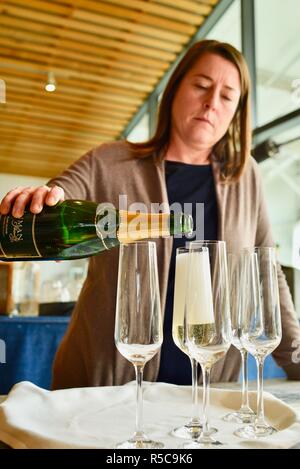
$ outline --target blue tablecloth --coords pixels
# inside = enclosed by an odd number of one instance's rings
[[[0,317],[0,336],[1,342],[0,365],[0,394],[7,394],[13,385],[18,382],[24,380],[28,380],[41,387],[50,389],[52,364],[56,350],[66,330],[69,321],[69,317],[50,316],[45,317],[17,317],[13,318],[5,317]]]

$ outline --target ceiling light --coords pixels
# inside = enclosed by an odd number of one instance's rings
[[[49,92],[52,92],[56,90],[56,81],[54,75],[54,73],[50,71],[49,73],[48,71],[48,77],[47,82],[45,86],[45,90]]]

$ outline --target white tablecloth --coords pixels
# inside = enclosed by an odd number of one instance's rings
[[[7,398],[0,406],[0,440],[14,448],[114,448],[117,443],[125,440],[133,434],[135,422],[135,383],[130,383],[124,386],[91,388],[83,388],[54,391],[46,391],[28,382],[23,382],[14,386]],[[220,389],[211,389],[211,402],[210,423],[219,429],[218,439],[226,444],[225,448],[289,448],[300,441],[300,417],[292,408],[270,394],[265,392],[265,412],[269,422],[279,430],[276,434],[257,440],[242,440],[233,435],[233,431],[241,425],[223,422],[222,417],[230,411],[240,407],[240,392],[236,390]],[[191,411],[191,387],[179,386],[162,383],[144,383],[144,431],[152,438],[163,442],[168,449],[179,447],[183,441],[170,435],[170,429],[187,422]],[[250,392],[250,402],[253,409],[256,405],[256,392]],[[202,389],[199,389],[199,400],[202,396]]]

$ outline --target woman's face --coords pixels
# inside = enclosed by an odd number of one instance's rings
[[[172,112],[172,122],[171,139],[180,140],[186,145],[195,149],[212,148],[223,136],[226,132],[233,118],[239,102],[241,88],[239,72],[235,65],[217,54],[210,53],[206,53],[198,59],[193,66],[187,73],[180,84],[173,101]]]

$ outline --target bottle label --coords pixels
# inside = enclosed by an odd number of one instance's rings
[[[18,257],[27,258],[38,258],[42,257],[37,246],[35,236],[35,225],[36,215],[28,214],[28,217],[26,214],[22,217],[17,219],[10,215],[0,216],[0,256],[8,258]]]

